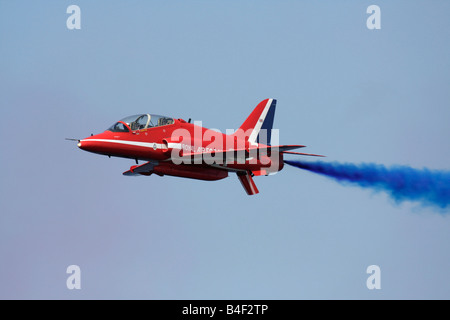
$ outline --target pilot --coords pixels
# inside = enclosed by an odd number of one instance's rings
[[[133,123],[132,121],[129,125],[132,131],[133,130],[138,130],[139,128],[139,126],[137,122],[135,120]]]

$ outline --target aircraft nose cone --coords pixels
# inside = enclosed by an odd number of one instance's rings
[[[87,151],[95,151],[95,142],[90,141],[85,139],[86,140],[80,140],[78,144],[76,145],[81,149]]]
[[[82,140],[81,139],[77,145],[80,149],[85,150],[86,145],[87,145],[86,141]]]
[[[79,141],[79,142],[77,146],[82,150],[90,152],[103,154],[103,152],[107,152],[104,150],[107,150],[106,146],[101,141],[97,141],[97,139],[91,139],[90,137],[85,139]]]
[[[106,138],[101,134],[93,136],[91,136],[86,138],[79,141],[77,147],[85,151],[101,154],[109,154],[110,150],[110,146],[104,142],[109,140],[103,140]],[[108,138],[107,136],[106,139]]]

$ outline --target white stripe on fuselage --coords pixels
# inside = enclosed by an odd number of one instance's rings
[[[181,143],[168,143],[168,148],[177,149],[181,149],[182,147]]]
[[[161,149],[166,148],[163,144],[161,144],[150,142],[140,142],[134,141],[120,140],[100,139],[88,139],[84,140],[81,140],[81,143],[86,142],[92,141],[101,142],[107,142],[121,144],[136,146],[146,147],[154,149],[155,144],[157,149]]]

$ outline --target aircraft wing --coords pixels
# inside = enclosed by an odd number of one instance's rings
[[[190,159],[201,156],[201,157],[210,156],[217,159],[222,157],[225,162],[232,161],[246,160],[250,157],[258,157],[263,152],[264,154],[278,152],[284,154],[289,154],[313,156],[322,156],[313,154],[295,152],[287,151],[289,150],[306,147],[302,145],[282,145],[280,146],[272,146],[254,147],[254,146],[244,149],[244,148],[225,151],[212,151],[188,153],[185,153],[177,159]],[[238,170],[218,165],[213,165],[213,167],[228,171],[233,171],[236,173],[238,178],[248,195],[253,195],[259,193],[258,189],[252,177],[254,175],[259,175],[258,173],[244,170]],[[123,175],[130,176],[150,175],[154,173],[161,175],[161,173],[155,172],[154,169],[160,163],[157,161],[150,161],[140,165],[131,166],[130,170],[123,173]],[[199,170],[209,170],[205,167]]]
[[[254,146],[247,148],[242,148],[226,150],[216,151],[194,152],[183,152],[179,159],[188,158],[192,158],[200,156],[209,156],[217,158],[221,157],[225,160],[237,160],[243,156],[248,157],[256,154],[256,152],[263,152],[267,153],[270,152],[274,152],[287,153],[288,150],[296,149],[306,147],[303,145],[283,145],[279,146],[264,146],[262,147]],[[306,155],[312,155],[310,154],[303,154]],[[301,154],[300,152],[296,154]]]

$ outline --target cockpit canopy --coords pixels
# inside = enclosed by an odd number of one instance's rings
[[[147,114],[141,114],[137,115],[129,116],[121,120],[113,125],[106,130],[116,132],[127,132],[130,130],[126,127],[128,126],[132,131],[145,129],[155,127],[173,124],[175,119],[168,117],[159,115]],[[126,122],[127,126],[124,125]]]

